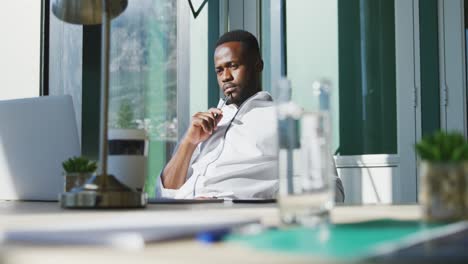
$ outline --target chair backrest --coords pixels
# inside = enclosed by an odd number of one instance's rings
[[[70,157],[80,155],[80,147],[72,100],[70,96],[48,96],[42,97],[0,101],[0,199],[11,200],[58,200],[58,194],[64,191],[64,177],[62,173],[61,163]]]

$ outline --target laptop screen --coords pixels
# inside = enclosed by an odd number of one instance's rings
[[[64,177],[62,173],[61,163],[70,157],[80,155],[79,140],[71,96],[48,96],[42,97],[0,101],[0,199],[15,200],[58,200],[58,194],[64,191]]]

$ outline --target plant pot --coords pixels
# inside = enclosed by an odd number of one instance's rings
[[[66,174],[65,175],[65,192],[68,192],[72,190],[73,188],[83,186],[86,181],[90,178],[92,177],[92,173],[68,173]]]
[[[464,162],[456,163],[434,163],[423,161],[420,165],[420,182],[419,199],[423,212],[424,219],[428,221],[453,221],[466,218],[467,214],[468,200],[467,181],[468,163]]]
[[[144,129],[109,129],[109,144],[108,167],[108,173],[113,175],[115,177],[122,183],[136,191],[143,191],[147,175],[148,138]]]

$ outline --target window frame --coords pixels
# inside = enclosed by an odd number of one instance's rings
[[[50,40],[49,36],[50,28],[49,23],[50,25],[50,0],[41,0],[41,23],[40,28],[41,26],[40,47],[40,79],[39,96],[49,96],[49,44]]]

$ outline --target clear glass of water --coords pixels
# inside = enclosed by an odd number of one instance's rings
[[[330,119],[329,112],[323,109],[318,109],[314,111],[306,111],[290,100],[284,100],[278,104],[278,128],[280,148],[279,153],[279,186],[278,203],[282,222],[286,224],[298,224],[312,226],[325,222],[329,220],[329,213],[334,204],[334,171],[330,146]]]

